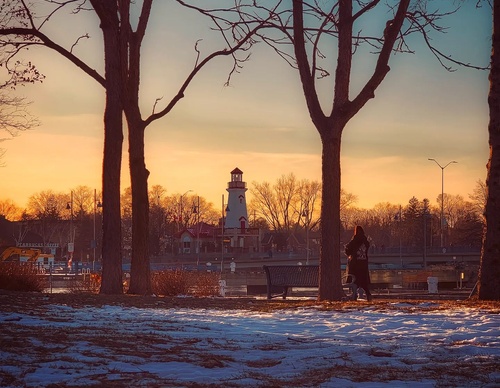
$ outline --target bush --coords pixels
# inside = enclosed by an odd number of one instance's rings
[[[219,274],[215,273],[203,272],[197,272],[193,273],[195,280],[194,285],[193,294],[197,296],[219,296],[220,292],[219,282],[220,278]]]
[[[152,274],[152,289],[154,294],[166,296],[187,295],[191,286],[191,282],[190,273],[185,271],[175,270],[168,270],[164,271],[156,272]]]
[[[0,289],[15,291],[29,291],[42,292],[46,287],[46,277],[38,275],[38,266],[34,263],[6,262],[8,263],[0,263]]]
[[[164,271],[156,272],[152,274],[152,289],[154,294],[166,296],[190,295],[199,296],[215,296],[219,295],[219,274],[203,272],[192,272],[177,270],[168,270]]]

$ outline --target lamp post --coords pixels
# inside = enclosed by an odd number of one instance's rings
[[[200,220],[200,198],[198,195],[197,200],[197,205],[193,205],[193,214],[194,212],[197,216],[196,233],[196,244],[197,264],[197,268],[199,265],[200,255],[199,236],[199,232],[200,224],[199,226]]]
[[[426,240],[427,233],[426,220],[430,215],[427,210],[426,206],[423,210],[423,268],[425,269],[427,266],[427,238]]]
[[[304,223],[306,230],[306,265],[309,265],[309,259],[310,255],[309,250],[309,213],[308,209],[305,209],[302,214],[305,220]]]
[[[442,173],[442,182],[441,201],[441,205],[440,226],[440,235],[441,249],[444,245],[444,232],[443,228],[444,220],[444,169],[449,165],[455,163],[459,163],[455,161],[451,161],[446,164],[446,165],[442,166],[438,161],[432,158],[427,159],[430,161],[434,161],[441,169]]]
[[[397,217],[399,224],[399,257],[401,265],[401,268],[404,268],[402,256],[402,235],[401,231],[402,213],[402,207],[400,204],[399,208],[399,212],[397,216]]]
[[[222,240],[221,259],[221,273],[223,272],[224,258],[224,247],[225,227],[225,212],[226,214],[230,210],[228,206],[225,207],[224,199],[224,195],[222,195],[222,211],[221,209],[222,215],[222,224],[221,222],[222,230]]]
[[[194,191],[192,190],[187,190],[185,193],[180,196],[179,207],[179,218],[178,216],[179,222],[179,230],[180,228],[180,222],[182,222],[183,203],[183,197],[190,192]]]
[[[71,271],[72,266],[74,247],[73,225],[73,191],[71,191],[70,202],[67,203],[66,208],[68,210],[70,210],[70,226],[69,231],[68,250],[68,267]]]
[[[94,199],[93,220],[93,241],[92,245],[93,251],[93,271],[95,270],[96,252],[97,243],[96,238],[96,216],[97,208],[102,208],[102,203],[99,201],[97,201],[97,196],[96,189],[94,189]]]

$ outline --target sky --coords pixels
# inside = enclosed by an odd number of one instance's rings
[[[189,88],[185,96],[168,116],[150,126],[146,134],[146,165],[150,171],[149,186],[160,185],[167,189],[167,195],[180,194],[190,190],[218,206],[230,180],[230,173],[236,166],[243,171],[243,178],[251,189],[253,182],[275,182],[279,177],[293,173],[298,179],[321,180],[321,145],[319,136],[308,115],[297,72],[262,43],[252,50],[252,56],[228,87],[223,87],[232,63],[222,58],[209,65]],[[488,157],[488,72],[464,68],[448,73],[416,37],[408,41],[416,53],[392,56],[390,63],[391,70],[371,101],[353,118],[344,131],[341,157],[343,189],[358,196],[358,207],[369,208],[381,202],[406,205],[411,197],[426,198],[435,204],[441,192],[441,168],[427,159],[434,158],[443,166],[452,161],[458,161],[444,169],[445,193],[469,197],[479,180],[485,180]],[[68,192],[79,185],[101,190],[104,92],[100,86],[72,64],[43,48],[35,48],[23,54],[23,58],[34,62],[46,77],[44,84],[26,86],[15,92],[33,101],[30,109],[41,121],[41,125],[0,144],[7,152],[4,158],[5,167],[0,168],[0,199],[11,199],[23,208],[30,196],[41,191]],[[195,61],[194,43],[199,39],[202,53],[208,53],[215,43],[216,38],[207,36],[208,28],[204,22],[177,8],[170,2],[156,1],[142,53],[141,96],[143,115],[149,114],[157,97],[167,101],[174,95]],[[433,41],[440,50],[460,60],[487,67],[491,50],[491,8],[475,9],[476,1],[469,1],[441,24],[449,27],[446,33],[433,35]],[[74,52],[98,70],[102,70],[102,48],[98,24],[92,14],[53,18],[44,31],[69,48],[81,34],[89,33],[90,39],[80,41]],[[361,51],[355,56],[351,98],[370,74],[374,59]],[[129,187],[127,145],[125,141],[122,180],[122,189]],[[370,24],[358,26],[368,31],[385,23],[384,14],[377,14]],[[331,78],[321,89],[322,102],[327,107]],[[335,62],[335,52],[325,52]]]
[[[0,323],[6,345],[0,348],[0,375],[13,386],[36,387],[54,385],[102,385],[111,382],[145,386],[191,386],[195,384],[240,387],[273,386],[298,386],[289,381],[302,381],[301,386],[374,388],[378,387],[495,386],[500,385],[500,343],[499,338],[500,316],[492,311],[462,306],[440,308],[437,302],[389,302],[386,306],[364,305],[336,310],[324,310],[316,306],[264,312],[259,311],[176,308],[134,308],[122,306],[111,306],[76,308],[69,305],[48,304],[42,314],[39,309],[30,313],[0,311]],[[330,367],[336,368],[319,385],[317,379]],[[22,340],[16,337],[16,333],[22,333]]]

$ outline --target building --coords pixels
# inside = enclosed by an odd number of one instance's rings
[[[226,189],[228,193],[228,201],[225,210],[225,216],[222,221],[222,227],[219,231],[219,241],[223,241],[225,253],[245,253],[260,252],[260,232],[258,228],[249,228],[248,214],[245,194],[247,190],[246,184],[243,180],[243,173],[239,168],[235,168],[231,173],[231,179]]]

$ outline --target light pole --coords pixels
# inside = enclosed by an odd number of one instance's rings
[[[179,207],[180,207],[179,212],[179,218],[178,216],[179,222],[182,222],[183,202],[183,197],[190,192],[194,191],[192,190],[187,190],[185,193],[180,196]],[[180,229],[180,226],[179,227]]]
[[[185,193],[180,196],[179,205],[178,227],[178,233],[180,230],[181,225],[183,218],[183,197],[190,192],[194,191],[192,190],[187,190]],[[181,238],[179,242],[179,253],[183,253],[184,252],[183,248],[182,244],[183,245]]]
[[[222,195],[222,211],[221,209],[222,216],[222,220],[221,224],[222,228],[222,240],[221,259],[221,273],[223,272],[224,258],[224,247],[225,227],[225,215],[230,210],[228,206],[229,205],[225,205],[224,200],[224,195]]]
[[[71,271],[72,266],[74,247],[73,225],[73,191],[71,191],[70,202],[67,203],[66,209],[71,211],[70,212],[70,225],[69,232],[68,251],[68,267]]]
[[[434,161],[441,169],[442,173],[442,182],[441,201],[441,205],[440,226],[440,236],[441,248],[443,248],[444,244],[444,232],[443,228],[444,220],[444,169],[449,165],[455,163],[459,163],[455,161],[451,161],[446,164],[446,165],[442,166],[438,161],[432,158],[427,159],[430,161]]]
[[[96,216],[97,208],[101,208],[102,206],[101,202],[97,200],[97,196],[96,189],[94,189],[94,196],[93,227],[93,241],[92,245],[93,251],[93,268],[91,269],[95,270],[96,252],[97,243],[96,238]]]
[[[427,241],[426,237],[427,235],[426,220],[430,215],[427,210],[429,210],[425,207],[424,206],[423,213],[423,268],[427,268]]]
[[[309,265],[309,259],[310,255],[309,250],[309,213],[308,209],[305,209],[302,214],[305,220],[304,223],[306,230],[306,265]]]
[[[197,268],[199,265],[200,255],[199,236],[199,232],[200,224],[199,226],[200,220],[200,198],[198,195],[197,200],[197,205],[193,205],[193,214],[194,212],[197,216],[196,233],[196,243],[197,263]]]

